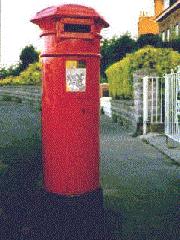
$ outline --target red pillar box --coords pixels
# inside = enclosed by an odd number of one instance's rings
[[[78,5],[67,4],[55,7],[47,8],[37,13],[31,21],[39,26],[42,31],[41,36],[44,40],[44,49],[41,55],[43,63],[43,84],[42,107],[42,136],[43,156],[44,184],[45,190],[49,192],[67,196],[78,195],[95,191],[100,188],[99,177],[99,87],[100,65],[100,33],[101,29],[109,25],[94,9]]]

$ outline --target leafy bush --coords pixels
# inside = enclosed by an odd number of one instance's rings
[[[171,41],[167,42],[163,42],[162,45],[163,48],[171,48],[175,51],[178,51],[180,54],[180,38],[175,38],[177,39],[172,39]]]
[[[133,98],[133,72],[139,69],[145,69],[156,72],[156,74],[161,76],[165,73],[170,71],[171,69],[176,67],[176,66],[180,65],[180,54],[170,49],[155,48],[148,46],[141,49],[132,54],[129,54],[124,58],[120,61],[110,66],[106,71],[109,83],[110,93],[111,96],[116,99],[122,98],[125,99],[129,98]]]
[[[15,77],[11,76],[8,77],[1,80],[0,79],[0,83],[1,87],[3,85],[39,85],[41,82],[41,64],[37,62],[33,64],[30,64],[27,69],[20,73],[20,75]]]
[[[20,74],[20,79],[22,83],[23,84],[34,85],[38,85],[40,83],[41,77],[41,67],[39,63],[34,63],[36,64],[30,64],[28,68]]]
[[[114,64],[107,69],[106,73],[108,78],[109,84],[110,95],[114,98],[117,99],[123,98],[123,99],[127,97],[127,98],[131,97],[132,89],[130,88],[132,88],[128,81],[129,78],[130,80],[130,75],[129,71],[130,67],[130,62],[128,57],[127,57],[122,60]]]
[[[137,49],[137,45],[135,40],[131,38],[131,36],[127,33],[119,37],[114,36],[113,38],[109,39],[105,39],[102,41],[101,48],[101,57],[102,55],[101,62],[101,68],[100,66],[101,74],[101,82],[107,82],[106,76],[105,73],[104,74],[106,68],[112,64],[122,59],[127,53],[131,53],[135,51]]]
[[[137,41],[138,48],[143,48],[145,46],[150,45],[156,47],[162,47],[162,41],[160,36],[158,35],[153,34],[149,33],[151,34],[144,34],[139,37]]]
[[[101,44],[101,65],[100,69],[101,73],[101,82],[107,82],[107,78],[105,74],[105,70],[111,65],[116,62],[119,61],[129,53],[129,54],[134,52],[139,49],[143,48],[146,46],[152,46],[158,48],[171,48],[176,51],[180,52],[180,38],[175,36],[168,42],[163,42],[160,36],[156,34],[144,34],[139,37],[136,42],[133,38],[127,33],[119,37],[114,36],[110,39],[104,39]]]
[[[36,49],[32,46],[34,45],[30,45],[25,47],[21,50],[21,52],[19,58],[19,63],[18,63],[14,65],[9,66],[8,68],[4,67],[0,67],[0,79],[2,79],[13,76],[19,76],[22,71],[26,69],[29,65],[30,64],[34,63],[39,61],[39,55],[40,53],[36,51]]]
[[[18,76],[20,74],[21,70],[21,68],[19,64],[15,64],[17,65],[12,65],[8,68],[6,69],[5,67],[1,67],[0,70],[0,79],[1,79],[11,76]]]

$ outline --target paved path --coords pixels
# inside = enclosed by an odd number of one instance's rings
[[[144,135],[140,136],[140,138],[145,140],[150,144],[156,148],[161,152],[168,156],[168,157],[172,159],[172,161],[175,161],[175,163],[180,164],[180,143],[175,141],[174,141],[163,134],[151,133],[146,134],[148,135]]]
[[[179,239],[177,213],[177,206],[178,196],[180,192],[178,189],[179,166],[174,164],[167,157],[151,146],[141,141],[140,139],[131,137],[126,129],[123,129],[117,124],[112,123],[107,117],[103,117],[101,124],[101,161],[102,183],[104,191],[106,208],[109,209],[108,215],[110,228],[115,232],[114,238],[126,240],[153,240],[158,239],[172,240]],[[117,237],[121,235],[121,239]]]
[[[30,138],[34,135],[38,135],[39,137],[40,131],[40,114],[37,110],[37,107],[33,107],[29,104],[22,104],[14,102],[6,102],[0,101],[0,134],[1,132],[0,141],[0,146],[4,146],[8,144],[11,144],[17,140],[18,141],[23,141],[28,138]]]
[[[142,142],[140,139],[131,137],[127,129],[123,129],[120,125],[111,122],[108,117],[102,116],[101,121],[101,178],[104,195],[107,220],[107,226],[112,233],[112,237],[107,239],[138,240],[174,240],[178,239],[177,201],[179,192],[178,187],[179,175],[179,166],[172,163],[173,162],[151,146]],[[0,124],[1,128],[0,143],[0,149],[1,157],[13,161],[15,155],[25,157],[31,160],[29,164],[39,157],[35,155],[39,150],[40,122],[40,114],[32,108],[22,104],[4,103],[0,103]],[[25,173],[18,176],[17,186],[27,178],[29,169],[19,171]],[[15,183],[14,179],[13,182],[9,181],[9,189]],[[32,145],[30,140],[36,138],[37,142],[33,141]],[[9,148],[1,148],[9,144]],[[19,144],[21,148],[17,151]],[[11,154],[10,158],[7,153]]]

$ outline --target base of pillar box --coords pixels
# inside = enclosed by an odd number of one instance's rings
[[[101,239],[105,239],[105,221],[103,205],[103,194],[102,189],[98,189],[98,190],[88,193],[77,196],[64,196],[48,192],[44,192],[43,203],[45,209],[43,219],[43,228],[45,231],[48,238],[53,240],[58,239],[70,239],[78,240]]]

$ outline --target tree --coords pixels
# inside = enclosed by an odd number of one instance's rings
[[[0,79],[2,79],[8,76],[8,72],[6,68],[4,67],[0,69]]]
[[[27,68],[29,64],[36,62],[39,60],[39,54],[35,49],[33,46],[34,45],[29,45],[22,49],[21,54],[20,52],[20,57],[19,57],[21,62],[20,64],[21,70],[23,70]]]
[[[15,64],[17,65],[11,65],[8,69],[7,68],[8,76],[18,76],[20,74],[21,70],[20,64]]]
[[[6,68],[4,67],[0,69],[0,79],[3,79],[10,76],[17,76],[19,75],[21,71],[20,64],[15,64],[17,65],[11,65],[10,67]]]
[[[177,0],[170,0],[170,6],[177,2]]]
[[[168,48],[156,48],[150,46],[140,49],[133,53],[126,56],[126,57],[112,65],[106,70],[106,73],[108,78],[110,94],[114,99],[125,98],[123,99],[132,98],[133,100],[133,73],[137,70],[144,69],[148,72],[156,72],[157,75],[162,76],[166,73],[170,72],[171,70],[176,68],[180,63],[180,55],[179,53]]]
[[[111,39],[104,39],[101,46],[101,57],[102,55],[101,62],[101,75],[102,79],[106,79],[105,71],[107,67],[116,62],[120,60],[124,57],[125,57],[127,53],[131,53],[135,51],[137,48],[137,46],[136,41],[131,38],[128,34],[125,34],[119,37],[114,37]]]
[[[162,41],[159,35],[151,34],[144,34],[140,36],[137,41],[138,48],[143,48],[145,46],[149,45],[157,48],[158,47],[162,47]]]
[[[175,51],[179,52],[180,54],[180,38],[176,38],[178,39],[174,39],[168,42],[163,42],[163,48],[171,48]]]

